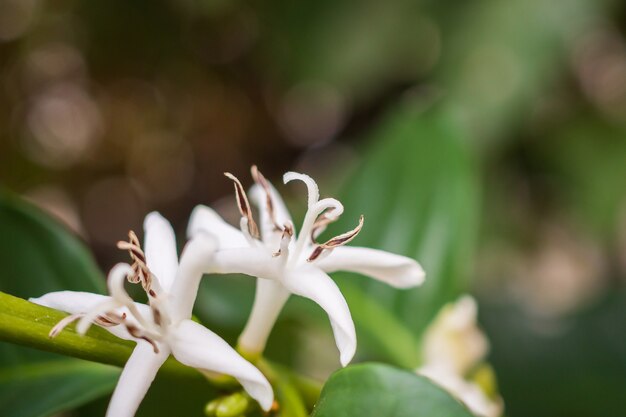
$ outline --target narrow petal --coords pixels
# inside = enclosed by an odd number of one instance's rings
[[[356,272],[376,279],[398,288],[407,288],[419,285],[423,283],[425,277],[425,273],[419,264],[414,260],[410,258],[375,249],[356,247],[337,247],[328,256],[319,260],[314,264],[328,273],[340,270]]]
[[[260,371],[242,357],[220,337],[203,326],[190,320],[184,320],[172,330],[172,334],[169,341],[174,357],[183,364],[205,371],[215,372],[233,376],[238,380],[251,397],[258,401],[262,408],[267,411],[273,403],[273,391],[271,385]]]
[[[28,300],[34,303],[71,314],[85,314],[92,310],[100,304],[110,301],[114,301],[112,297],[103,295],[85,292],[66,291],[50,292],[38,298],[32,298]],[[140,340],[131,336],[123,325],[116,325],[118,326],[105,327],[105,329],[116,336],[126,340],[132,340],[137,341]],[[115,311],[118,315],[127,314],[126,322],[137,327],[137,322],[130,313],[127,308],[123,307]],[[143,316],[151,319],[151,311],[148,305],[138,303],[134,304]]]
[[[171,224],[157,212],[151,212],[146,217],[144,221],[144,231],[145,235],[144,242],[146,260],[148,267],[157,278],[162,288],[166,291],[170,288],[176,274],[178,263],[175,234]]]
[[[190,318],[200,282],[203,275],[210,267],[217,244],[213,236],[205,233],[199,233],[189,241],[183,250],[175,280],[170,291],[171,309],[170,314],[173,322],[184,319]]]
[[[284,284],[293,293],[313,300],[325,310],[329,317],[337,346],[340,352],[340,362],[344,367],[352,360],[356,350],[356,335],[353,321],[347,304],[338,287],[331,278],[318,268],[310,265],[306,265],[292,271],[285,277]]]
[[[271,253],[265,248],[248,248],[230,249],[216,251],[213,256],[213,261],[206,273],[215,273],[224,274],[239,273],[262,278],[272,279],[278,277],[283,264],[281,259],[273,257]]]
[[[156,375],[157,371],[169,355],[168,349],[161,349],[160,353],[155,354],[151,345],[143,341],[139,341],[123,370],[112,397],[107,410],[106,417],[130,417],[134,416],[140,404],[143,399]]]
[[[288,298],[290,294],[281,283],[266,279],[257,279],[255,299],[249,319],[239,339],[239,347],[246,353],[253,355],[259,354],[263,352],[268,338],[279,314]]]
[[[92,309],[95,306],[107,300],[112,300],[112,297],[88,292],[66,291],[58,291],[45,294],[37,298],[30,298],[29,301],[36,304],[73,314],[78,314],[85,313]]]
[[[247,241],[241,231],[227,223],[212,209],[203,205],[197,205],[194,209],[191,215],[187,231],[188,237],[191,238],[201,232],[210,233],[216,237],[220,249],[236,248],[249,246]]]

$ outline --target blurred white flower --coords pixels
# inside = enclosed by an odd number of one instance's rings
[[[422,284],[425,273],[415,260],[375,249],[343,246],[357,235],[363,224],[362,215],[356,228],[322,243],[315,242],[328,224],[338,219],[343,211],[342,203],[332,198],[319,199],[318,185],[307,175],[291,172],[284,174],[284,183],[296,180],[304,182],[308,190],[308,209],[297,239],[291,218],[280,195],[256,168],[252,166],[252,175],[256,184],[251,190],[251,196],[261,215],[260,232],[253,218],[247,196],[239,180],[230,174],[225,174],[234,181],[237,201],[242,215],[239,230],[229,225],[209,207],[197,206],[191,217],[188,232],[192,237],[202,232],[215,234],[219,242],[219,249],[213,255],[213,262],[207,273],[242,273],[258,278],[255,299],[251,315],[239,341],[239,349],[252,357],[262,353],[271,330],[282,308],[290,295],[295,294],[311,299],[323,308],[329,316],[340,355],[340,362],[344,366],[350,362],[356,351],[356,334],[348,306],[338,287],[326,273],[342,270],[351,271],[367,275],[396,287],[405,288]]]
[[[109,296],[83,292],[63,291],[49,293],[30,301],[34,303],[72,313],[53,328],[50,334],[52,338],[71,322],[78,319],[77,332],[83,335],[94,322],[120,338],[136,341],[136,346],[122,373],[107,410],[107,417],[129,417],[134,415],[160,367],[171,354],[180,362],[203,372],[214,372],[230,375],[238,379],[250,396],[259,402],[263,410],[269,410],[273,402],[273,391],[268,381],[258,369],[244,359],[220,337],[201,325],[191,320],[191,313],[197,292],[188,290],[189,282],[199,280],[211,259],[210,255],[216,247],[214,241],[207,234],[199,234],[186,245],[179,262],[177,257],[175,236],[171,225],[157,213],[150,213],[144,221],[146,254],[144,254],[134,233],[129,232],[130,242],[119,242],[118,247],[128,250],[134,262],[132,266],[118,263],[111,271],[108,280]],[[148,297],[148,305],[134,302],[123,287],[127,279],[134,283],[141,283]]]
[[[424,334],[423,357],[423,366],[417,369],[418,373],[431,379],[444,388],[460,400],[475,414],[482,417],[499,417],[503,410],[503,404],[500,398],[492,399],[478,383],[467,378],[471,371],[475,370],[484,360],[489,350],[489,343],[486,337],[477,324],[477,303],[471,296],[464,296],[456,302],[444,306]]]
[[[476,416],[483,417],[497,417],[501,416],[503,409],[502,401],[499,398],[495,400],[490,398],[477,383],[465,380],[462,376],[451,372],[447,369],[430,365],[426,365],[419,369],[418,373],[429,378],[464,403]]]

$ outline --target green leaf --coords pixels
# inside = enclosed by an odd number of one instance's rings
[[[393,416],[400,417],[472,417],[471,413],[459,402],[442,389],[435,385],[426,378],[407,371],[401,370],[383,364],[362,364],[348,367],[333,374],[324,387],[319,401],[311,417],[346,417],[350,416],[369,417]]]
[[[46,416],[63,411],[105,395],[112,391],[119,375],[119,368],[72,359],[48,361],[16,366],[0,370],[0,408],[3,412],[3,417],[31,417]]]
[[[504,2],[493,0],[466,3],[455,5],[454,10],[442,2],[433,2],[437,20],[444,25],[443,39],[447,41],[434,77],[446,90],[446,103],[457,110],[474,132],[473,143],[494,143],[507,137],[517,137],[510,131],[519,128],[553,82],[557,73],[566,67],[573,44],[600,19],[610,2],[587,0],[571,0],[565,9],[557,3],[547,0],[515,0]]]
[[[3,237],[0,241],[0,262],[3,266],[3,272],[0,278],[0,291],[24,298],[35,297],[48,292],[69,289],[77,291],[104,292],[105,288],[103,276],[89,252],[82,243],[66,228],[35,207],[5,192],[0,192],[0,226]]]
[[[26,298],[41,295],[48,292],[67,289],[97,292],[104,291],[104,281],[101,273],[84,245],[64,227],[33,206],[5,192],[0,191],[0,229],[3,237],[0,241],[0,263],[4,266],[0,279],[0,291]],[[69,359],[47,352],[38,351],[6,343],[0,343],[0,403],[12,405],[0,406],[3,411],[11,409],[12,415],[29,416],[49,415],[60,410],[65,410],[106,394],[112,390],[117,372],[107,367],[96,365],[91,366],[79,360]],[[67,333],[53,342],[46,336],[50,329],[64,315],[48,308],[46,314],[33,316],[34,312],[30,307],[40,308],[17,298],[2,294],[0,316],[1,340],[24,337],[30,338],[19,343],[41,348],[42,344],[57,345],[68,338]],[[89,350],[83,350],[90,338],[82,339],[73,348],[84,357],[90,356]],[[94,346],[102,346],[99,341],[93,342]]]
[[[443,304],[466,290],[478,218],[479,185],[474,162],[464,141],[465,137],[451,117],[436,111],[422,112],[416,104],[408,102],[392,112],[373,133],[370,138],[373,143],[356,174],[346,185],[346,191],[341,199],[346,209],[339,225],[332,231],[337,232],[351,228],[360,214],[365,214],[365,226],[354,242],[354,246],[367,246],[387,250],[417,259],[426,270],[426,282],[422,287],[406,290],[397,290],[374,280],[357,277],[343,278],[358,285],[384,308],[392,312],[415,334],[419,334]],[[369,311],[356,306],[352,310],[356,322],[365,320]],[[379,337],[390,338],[386,328],[381,327]]]

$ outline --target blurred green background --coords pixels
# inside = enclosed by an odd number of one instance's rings
[[[482,323],[492,342],[491,356],[509,417],[626,416],[626,29],[626,2],[597,0],[424,1],[322,0],[318,2],[194,0],[102,0],[80,1],[0,0],[0,180],[4,188],[19,194],[56,216],[87,243],[103,271],[127,257],[113,246],[130,228],[140,231],[144,214],[157,209],[174,223],[182,242],[189,212],[197,203],[212,204],[228,219],[237,219],[231,184],[221,173],[231,171],[249,185],[248,168],[255,163],[277,186],[284,170],[305,171],[320,181],[322,194],[342,196],[347,211],[336,231],[354,223],[359,213],[366,214],[366,226],[356,245],[371,245],[415,256],[427,269],[429,284],[417,291],[400,293],[359,278],[341,277],[363,341],[376,324],[359,301],[362,294],[389,312],[417,336],[442,304],[469,290],[480,299]],[[250,279],[205,281],[197,314],[234,341],[247,315],[254,285]],[[300,335],[301,348],[288,350],[276,337],[270,343],[270,356],[288,359],[318,376],[338,366],[319,352],[311,362],[308,353],[334,349],[325,321],[314,334]],[[360,349],[362,357],[394,357],[400,365],[411,366],[415,352],[404,352],[393,342],[374,338]],[[280,325],[285,334],[298,333],[299,319],[288,311]],[[41,295],[45,287],[14,289],[4,282],[1,289],[24,297]],[[288,187],[284,193],[296,212],[303,209],[301,190]],[[9,246],[9,227],[0,223],[0,238]],[[313,317],[324,316],[304,302]]]

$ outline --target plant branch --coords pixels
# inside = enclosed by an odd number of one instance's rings
[[[4,341],[100,363],[123,367],[134,349],[136,343],[118,338],[99,326],[92,326],[84,336],[77,334],[73,325],[68,326],[53,339],[48,336],[51,328],[68,315],[60,311],[39,305],[0,291],[0,341]],[[299,391],[309,407],[313,406],[321,390],[321,385],[314,381],[276,364],[271,364],[265,368],[280,368],[279,379],[288,378]],[[194,369],[183,365],[170,356],[161,369],[160,372],[176,377],[206,379]],[[237,386],[236,381],[230,377],[208,378],[209,383],[219,388]]]

